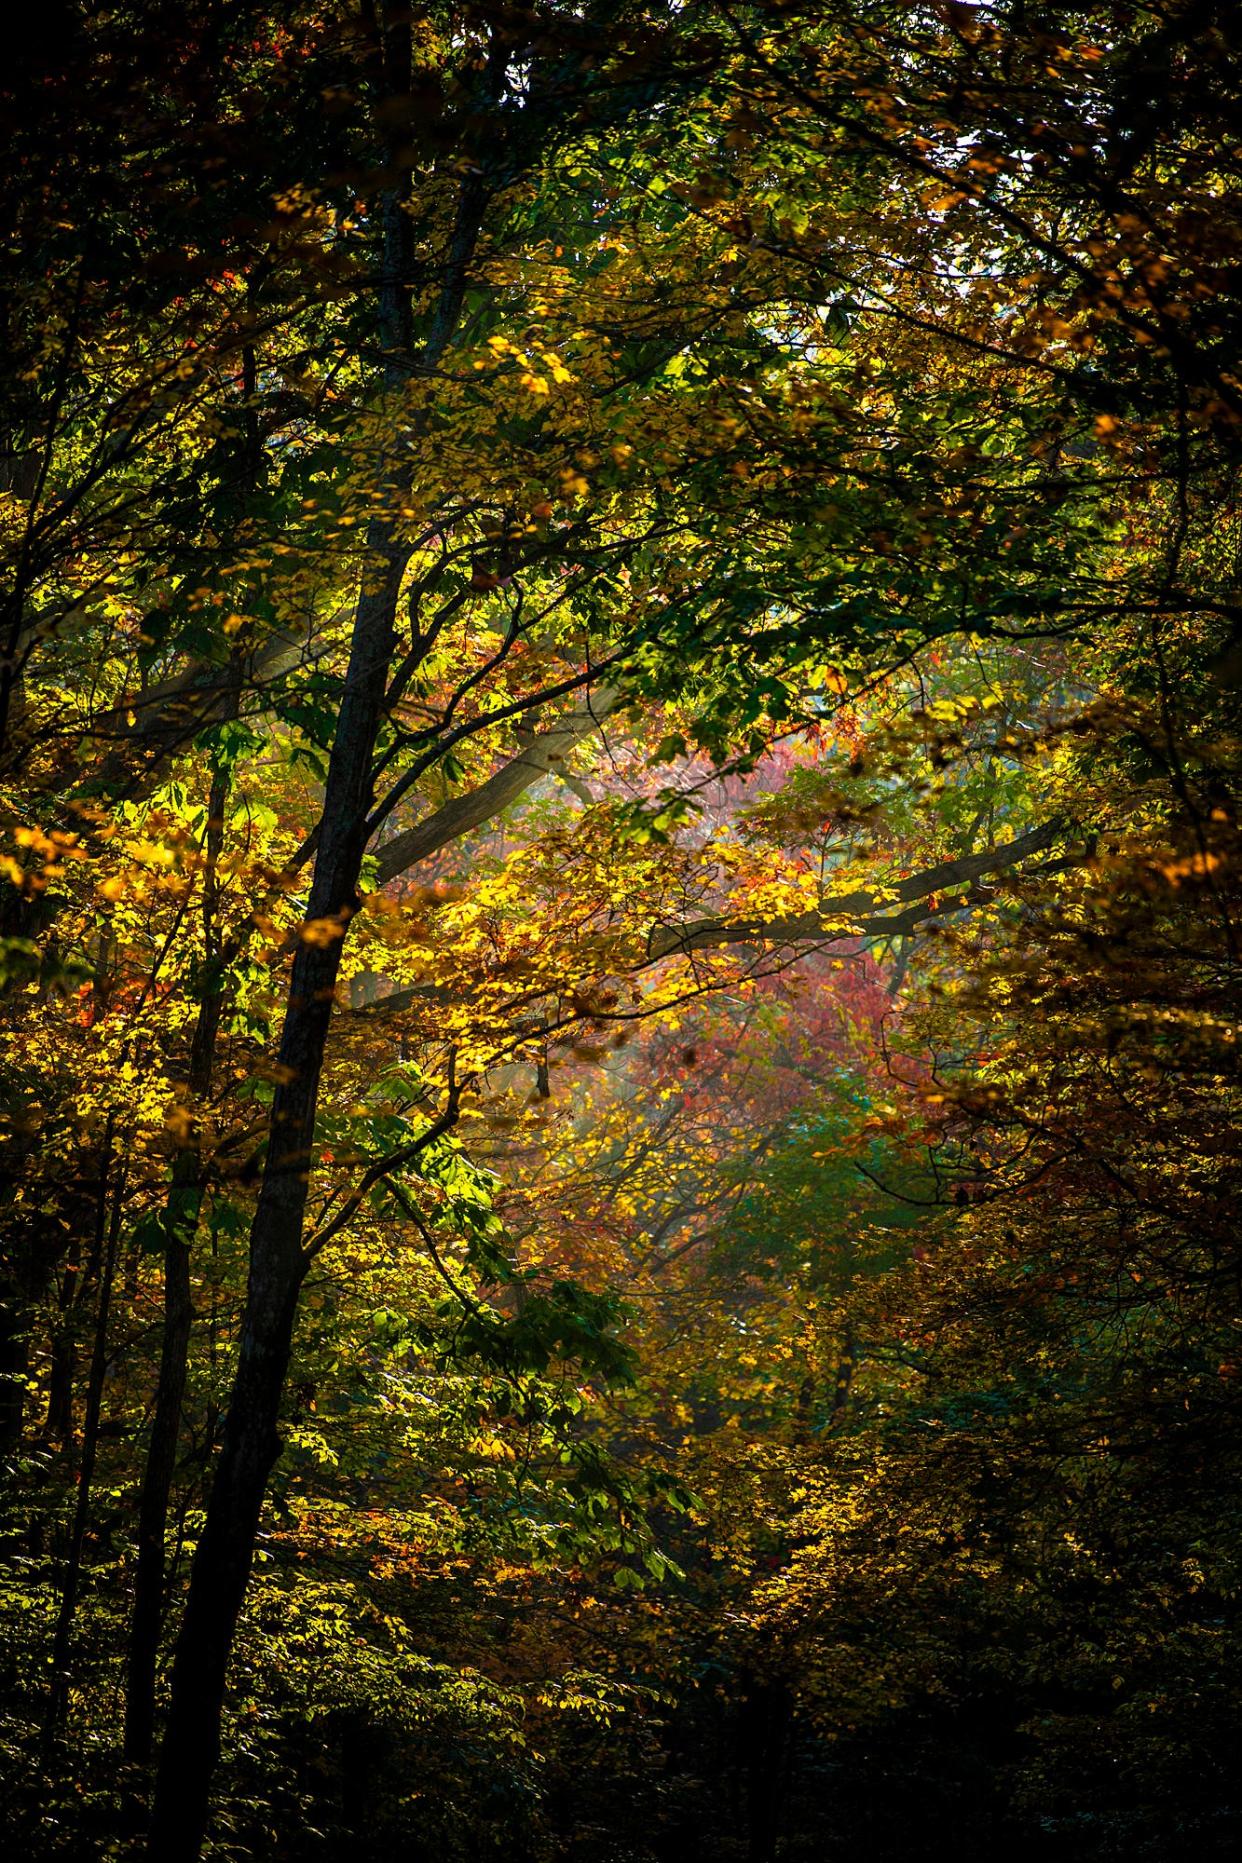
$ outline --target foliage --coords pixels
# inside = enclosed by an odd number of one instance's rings
[[[968,1855],[1221,1859],[1237,1851],[1239,1441],[1238,1178],[1238,51],[1222,8],[894,6],[883,0],[292,7],[124,4],[41,16],[0,82],[10,141],[0,442],[0,1652],[5,1826],[32,1857],[527,1858],[531,1863]]]

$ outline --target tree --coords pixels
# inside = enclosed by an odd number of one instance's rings
[[[883,1405],[907,1405],[905,1323],[876,1316],[902,1277],[903,1226],[883,1222],[865,1272],[849,1268],[832,1212],[853,1209],[853,1161],[920,1204],[996,1170],[962,1052],[978,1013],[970,978],[1037,960],[1047,900],[1090,897],[1130,779],[1141,797],[1131,832],[1187,890],[1232,858],[1213,838],[1232,805],[1228,754],[1188,749],[1175,689],[1191,669],[1220,734],[1237,620],[1228,545],[1235,453],[1226,110],[1233,60],[1210,7],[1173,8],[1150,25],[1101,6],[1066,29],[1022,11],[588,6],[269,13],[208,5],[172,25],[141,5],[69,22],[5,92],[20,155],[10,184],[23,241],[6,401],[5,900],[7,1162],[14,1189],[3,1216],[5,1429],[20,1473],[7,1543],[54,1579],[49,1745],[64,1737],[101,1638],[83,1616],[120,1591],[103,1554],[139,1488],[127,1754],[141,1769],[155,1728],[162,1625],[194,1543],[151,1841],[159,1855],[198,1852],[227,1677],[262,1523],[327,1476],[274,1475],[283,1414],[297,1444],[315,1434],[307,1355],[357,1341],[373,1393],[391,1347],[455,1367],[417,1465],[428,1483],[522,1424],[527,1475],[482,1486],[542,1515],[521,1556],[600,1561],[621,1600],[667,1564],[641,1504],[694,1565],[672,1491],[758,1492],[723,1420],[745,1422],[765,1495]],[[334,1297],[330,1324],[308,1292],[352,1248],[377,1279],[384,1224],[401,1245],[386,1285],[421,1331]],[[795,1711],[742,1638],[734,1672],[774,1740]],[[782,1518],[759,1549],[739,1533],[734,1603],[798,1530]],[[852,975],[866,976],[868,1036],[829,1066]],[[840,1570],[829,1504],[812,1523],[809,1592]],[[638,1273],[654,1311],[617,1346],[618,1286]],[[100,110],[80,158],[69,135],[77,92],[98,66]],[[824,1236],[813,1319],[792,1238]],[[755,1801],[754,1854],[778,1841],[773,1805]],[[1149,109],[1155,70],[1173,72],[1170,122]],[[1051,1047],[1017,1099],[1063,1077]],[[603,1421],[626,1377],[639,1380],[623,1425]],[[929,1518],[951,1506],[952,1483],[928,1476]],[[600,1130],[560,1124],[569,1088]],[[636,1649],[661,1613],[634,1607]],[[858,941],[891,962],[885,992]],[[462,1362],[484,1395],[459,1402]]]

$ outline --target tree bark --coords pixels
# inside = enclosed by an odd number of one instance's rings
[[[584,702],[535,736],[526,747],[475,788],[449,800],[410,829],[396,835],[377,850],[377,879],[383,886],[470,831],[489,822],[543,777],[554,772],[576,746],[597,732],[608,714],[618,706],[620,696],[615,688],[603,683],[587,696]]]
[[[201,1130],[196,1111],[211,1091],[215,1050],[223,1004],[223,979],[219,973],[217,873],[230,785],[228,768],[218,763],[209,795],[203,906],[205,982],[191,1050],[187,1086],[193,1120],[188,1141],[176,1158],[164,1220],[164,1327],[154,1412],[140,1496],[133,1608],[128,1654],[124,1748],[126,1760],[142,1766],[150,1762],[153,1743],[157,1660],[163,1618],[167,1517],[183,1408],[193,1316],[191,1257],[204,1191]]]
[[[164,1326],[155,1407],[140,1496],[133,1606],[128,1654],[124,1746],[125,1759],[136,1764],[148,1764],[152,1754],[157,1660],[163,1613],[166,1526],[185,1389],[193,1313],[190,1267],[191,1243],[180,1233],[169,1239],[164,1252]],[[182,1171],[180,1159],[174,1174],[174,1193],[192,1172],[197,1179],[198,1159],[192,1157]]]
[[[747,1863],[775,1863],[782,1829],[782,1810],[791,1721],[791,1707],[788,1690],[782,1681],[751,1675],[740,1710],[740,1728],[746,1773]]]
[[[228,1658],[249,1575],[266,1483],[279,1453],[278,1421],[301,1283],[307,1266],[302,1240],[318,1093],[343,938],[358,901],[357,889],[372,789],[372,759],[395,641],[395,617],[406,555],[377,520],[369,540],[376,565],[360,595],[347,674],[325,791],[321,838],[307,915],[317,934],[301,942],[292,969],[265,1168],[250,1239],[250,1269],[238,1364],[203,1532],[193,1562],[188,1600],[174,1661],[169,1719],[160,1758],[153,1813],[150,1854],[164,1863],[188,1863],[199,1855],[206,1825],[209,1789],[218,1751]]]
[[[107,1340],[122,1204],[123,1170],[114,1190],[110,1223],[107,1218],[107,1191],[112,1152],[113,1115],[108,1117],[101,1169],[97,1242],[101,1247],[95,1331],[87,1389],[78,1482],[60,1606],[54,1635],[50,1690],[44,1730],[46,1740],[53,1740],[68,1703],[72,1636],[99,1435],[100,1414],[107,1363]],[[108,1236],[104,1245],[105,1222]]]
[[[26,1383],[29,1360],[28,1346],[29,1324],[24,1304],[7,1286],[0,1289],[0,1457],[19,1446],[24,1428]]]
[[[58,1444],[67,1456],[71,1455],[73,1428],[73,1390],[76,1362],[74,1329],[76,1320],[75,1310],[79,1292],[77,1284],[79,1271],[76,1262],[69,1262],[61,1278],[59,1319],[51,1339],[45,1426],[47,1437]]]
[[[834,1381],[831,1415],[831,1422],[834,1427],[844,1421],[857,1365],[857,1338],[852,1324],[847,1323],[844,1330]]]

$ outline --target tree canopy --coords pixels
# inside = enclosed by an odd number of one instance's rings
[[[1227,8],[1202,1],[897,5],[891,0],[539,0],[534,4],[60,2],[37,16],[0,78],[8,143],[0,423],[0,1713],[6,1826],[31,1857],[789,1863],[813,1856],[1225,1859],[1238,1847],[1240,1402],[1238,1027],[1242,56]]]

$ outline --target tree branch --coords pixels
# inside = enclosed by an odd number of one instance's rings
[[[1006,843],[923,870],[894,884],[889,901],[864,890],[826,899],[814,910],[785,920],[704,918],[681,926],[654,926],[649,938],[649,955],[653,959],[739,943],[787,944],[809,942],[823,943],[847,936],[899,936],[911,930],[927,916],[926,900],[952,887],[972,883],[992,873],[1006,871],[1028,855],[1048,849],[1058,836],[1057,824],[1044,824]],[[841,919],[850,921],[847,929],[833,929]],[[893,905],[909,907],[905,912],[889,910]]]
[[[592,735],[619,702],[619,693],[611,687],[600,686],[580,706],[531,739],[522,751],[476,788],[455,797],[427,817],[380,848],[377,855],[379,884],[386,884],[467,832],[488,822],[545,775],[552,773],[577,745]]]

